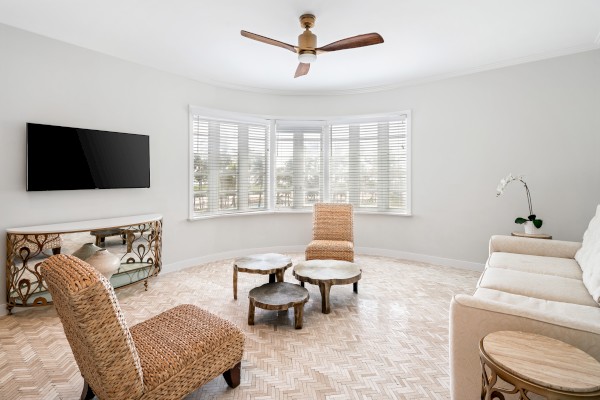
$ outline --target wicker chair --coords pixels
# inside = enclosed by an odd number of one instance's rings
[[[85,381],[82,399],[96,394],[101,400],[118,399],[180,399],[222,373],[229,387],[237,387],[240,382],[240,366],[244,344],[244,334],[234,324],[192,305],[177,306],[129,329],[112,288],[106,278],[88,264],[70,255],[55,255],[43,262],[41,269],[75,358]]]
[[[319,259],[333,259],[354,262],[353,227],[353,208],[351,204],[318,203],[314,205],[313,224],[313,239],[307,247],[305,253],[306,260]]]

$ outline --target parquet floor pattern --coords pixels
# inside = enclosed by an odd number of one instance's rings
[[[267,281],[265,276],[240,273],[238,283],[238,300],[234,302],[232,294],[232,260],[209,263],[151,279],[148,292],[140,284],[118,290],[117,295],[130,326],[179,304],[192,303],[234,322],[245,331],[247,337],[240,386],[232,391],[220,376],[190,395],[185,399],[445,399],[449,398],[448,349],[448,316],[450,299],[455,293],[472,293],[480,273],[381,257],[358,256],[356,262],[362,266],[363,272],[358,294],[353,293],[352,285],[334,286],[331,291],[331,314],[321,314],[319,287],[307,284],[311,299],[305,305],[303,330],[293,329],[293,309],[285,313],[256,309],[255,326],[247,326],[248,290]],[[79,399],[83,382],[53,307],[43,307],[0,318],[0,399]],[[286,281],[296,282],[289,269],[285,277]],[[301,254],[291,254],[295,262],[302,260]]]

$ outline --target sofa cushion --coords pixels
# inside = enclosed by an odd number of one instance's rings
[[[552,301],[519,295],[491,289],[483,288],[478,288],[474,294],[474,297],[495,301],[519,307],[538,313],[542,313],[548,316],[557,316],[556,322],[563,321],[567,318],[574,320],[586,321],[591,322],[600,327],[600,306],[585,306],[577,304]]]
[[[479,282],[478,287],[492,289],[509,293],[541,299],[560,302],[577,304],[594,307],[599,306],[590,295],[581,280],[568,278],[557,276],[512,270],[503,268],[487,268],[484,272]]]
[[[582,272],[577,262],[573,259],[550,257],[511,253],[495,252],[489,257],[487,265],[492,268],[502,268],[525,272],[529,272],[533,273],[558,276],[568,278],[582,280]]]
[[[593,217],[583,237],[582,247],[578,251],[575,256],[576,261],[578,262],[583,272],[583,283],[596,302],[600,302],[600,204],[597,208],[595,217]]]

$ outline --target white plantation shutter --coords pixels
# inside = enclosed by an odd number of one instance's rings
[[[265,210],[267,206],[267,157],[268,127],[267,123],[252,123],[214,119],[192,114],[193,183],[193,216],[197,216]]]
[[[323,190],[322,140],[324,123],[305,121],[300,122],[288,121],[277,121],[276,125],[275,142],[276,147],[274,192],[276,209],[300,209],[310,207],[317,202],[323,201],[322,195]]]
[[[356,210],[368,210],[409,214],[408,187],[408,115],[401,115],[391,118],[367,120],[355,122],[336,121],[330,125],[329,202],[352,203]]]

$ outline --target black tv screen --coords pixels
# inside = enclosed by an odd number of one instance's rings
[[[150,179],[149,136],[144,135],[120,133],[31,123],[27,123],[27,191],[128,188],[150,188]]]

